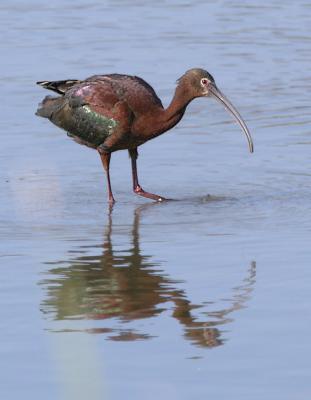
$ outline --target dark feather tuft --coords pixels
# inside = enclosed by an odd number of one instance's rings
[[[76,84],[82,82],[78,80],[61,80],[59,81],[41,81],[35,82],[39,85],[46,89],[51,90],[59,94],[65,94],[68,89],[69,89]]]

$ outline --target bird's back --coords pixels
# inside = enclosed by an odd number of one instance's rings
[[[105,75],[94,75],[84,81],[86,82],[104,84],[109,84],[120,101],[124,99],[135,114],[141,114],[147,111],[153,107],[163,107],[161,101],[152,87],[144,80],[136,76],[117,74],[109,74]]]

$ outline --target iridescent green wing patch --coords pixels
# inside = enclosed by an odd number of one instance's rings
[[[97,146],[104,142],[114,131],[118,124],[118,121],[110,117],[107,117],[94,111],[87,105],[83,105],[82,107],[78,107],[75,111],[75,117],[76,121],[75,128],[74,132],[70,132],[70,136],[74,136],[79,138],[83,141],[95,146]]]
[[[93,124],[99,125],[102,129],[106,131],[108,136],[112,134],[114,129],[117,125],[119,123],[112,118],[105,117],[105,116],[96,112],[91,110],[89,106],[85,105],[82,108],[89,119],[95,123]]]

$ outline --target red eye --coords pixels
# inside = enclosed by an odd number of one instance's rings
[[[203,85],[206,85],[208,82],[208,80],[206,79],[202,79],[201,81]]]

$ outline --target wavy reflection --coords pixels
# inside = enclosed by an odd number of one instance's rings
[[[52,262],[53,268],[48,271],[49,278],[39,282],[46,288],[46,297],[41,306],[42,312],[53,316],[53,320],[86,320],[96,322],[96,327],[82,330],[91,333],[105,333],[110,340],[126,341],[152,338],[151,334],[138,332],[136,329],[127,327],[130,321],[154,317],[167,310],[173,309],[172,317],[179,321],[184,329],[184,337],[197,346],[212,347],[222,345],[224,340],[221,336],[221,330],[217,327],[232,321],[231,313],[244,307],[251,294],[256,277],[256,263],[252,262],[246,273],[245,279],[239,286],[232,288],[232,297],[225,300],[228,305],[224,308],[220,308],[221,300],[209,302],[216,311],[201,311],[200,316],[202,320],[198,320],[197,310],[210,308],[205,304],[194,304],[188,299],[184,290],[178,288],[178,282],[167,275],[159,268],[160,264],[152,261],[152,256],[142,254],[140,248],[139,228],[141,215],[149,205],[135,209],[133,222],[130,233],[130,247],[125,250],[113,245],[113,218],[110,212],[104,236],[103,244],[98,246],[79,246],[79,249],[72,252],[73,256],[69,261]],[[96,250],[100,251],[99,255],[90,255],[85,253]],[[73,331],[80,329],[69,329]]]

